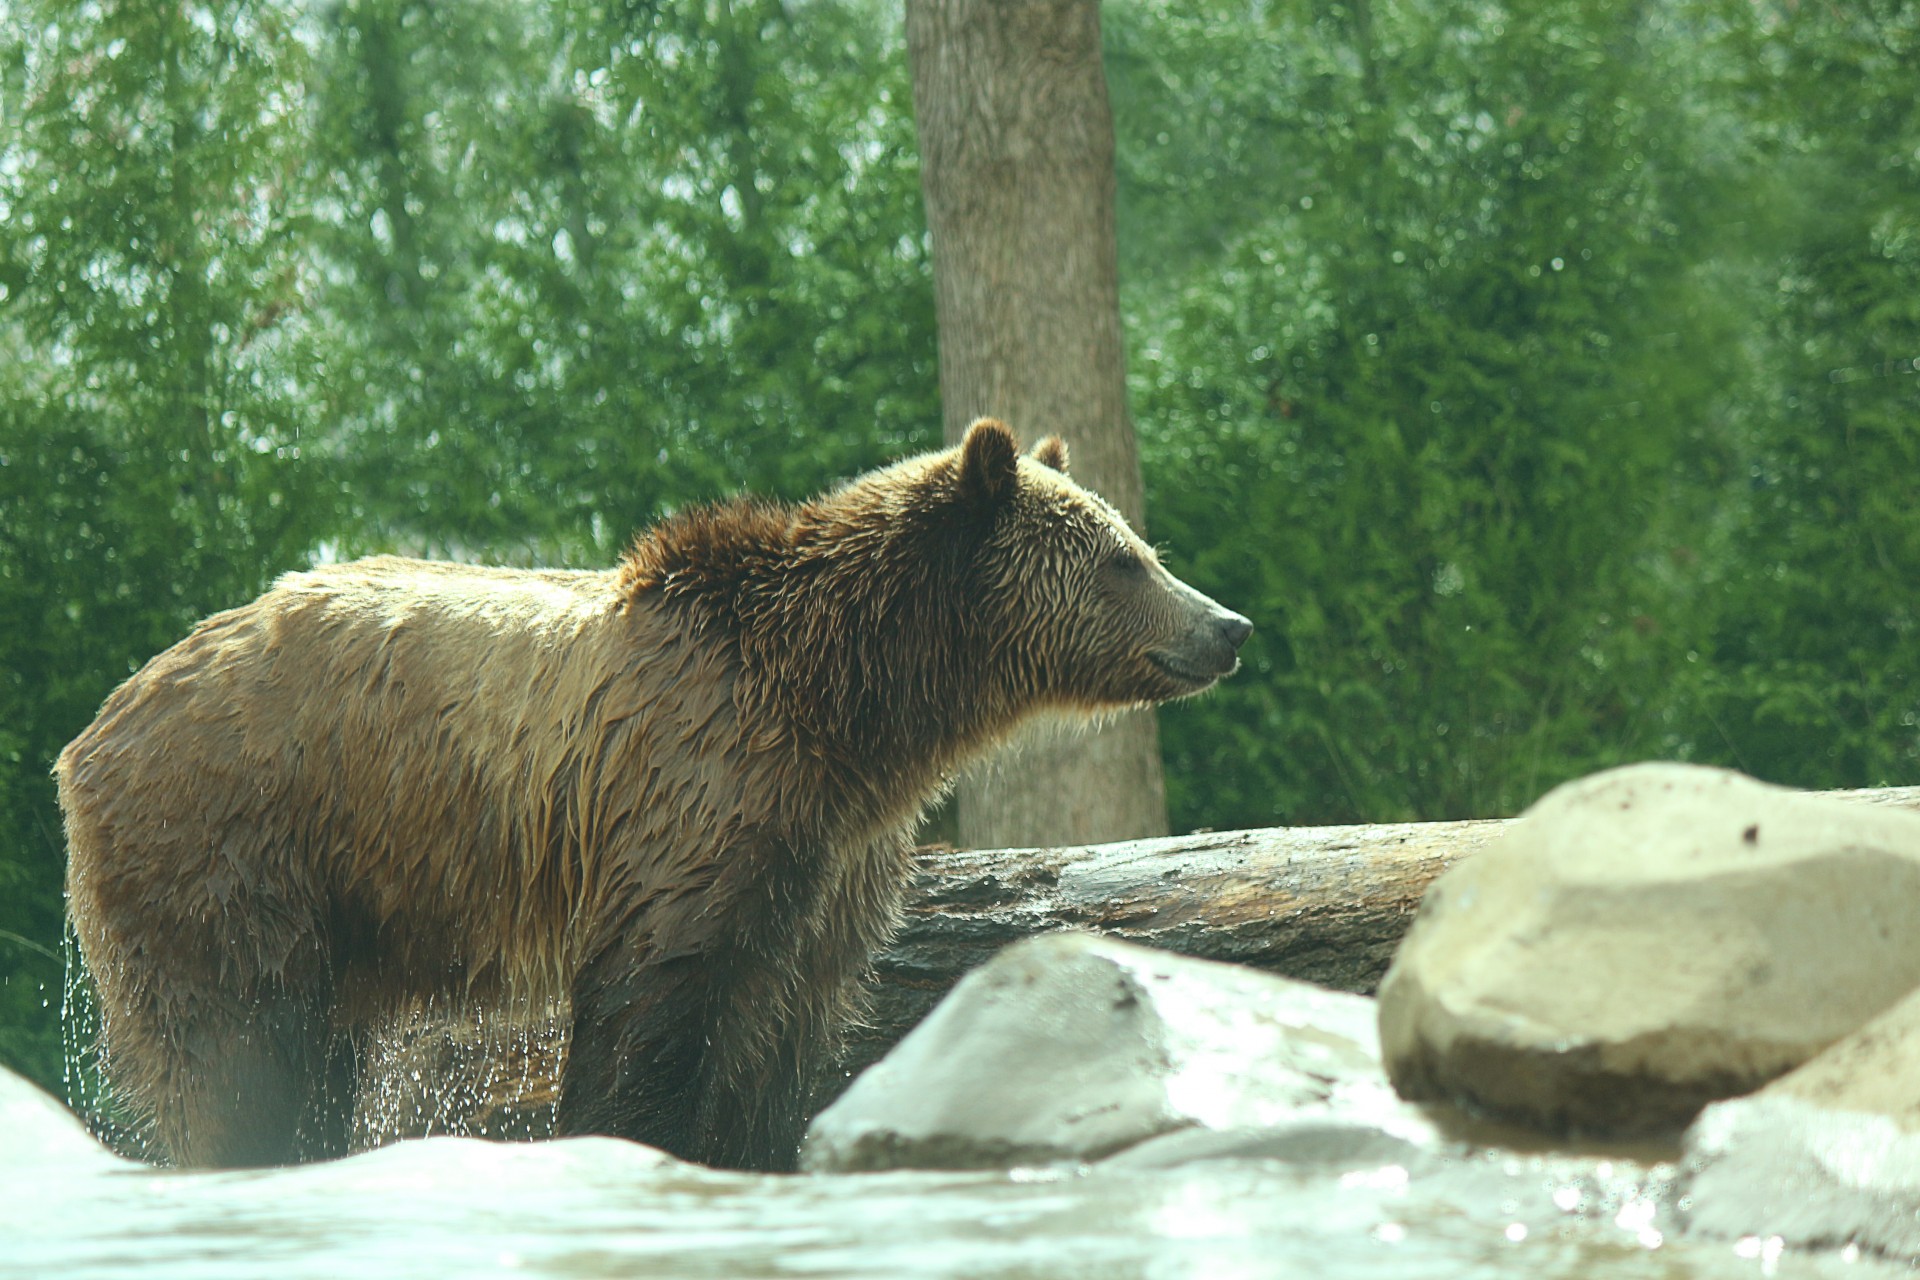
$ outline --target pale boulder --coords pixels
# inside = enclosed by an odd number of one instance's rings
[[[1448,869],[1431,887],[1380,991],[1381,1041],[1388,1071],[1404,1098],[1453,1100],[1480,1111],[1557,1132],[1628,1134],[1678,1129],[1709,1101],[1749,1091],[1803,1063],[1920,984],[1920,815],[1783,790],[1725,770],[1659,763],[1612,770],[1555,789],[1485,851]]]
[[[998,1167],[1061,1160],[1095,1160],[1169,1133],[1211,1130],[1222,1137],[1160,1150],[1154,1163],[1224,1157],[1285,1158],[1289,1150],[1319,1164],[1348,1152],[1357,1160],[1430,1134],[1425,1120],[1396,1100],[1379,1066],[1371,1000],[1228,965],[1186,958],[1082,933],[1060,933],[1013,945],[964,979],[930,1015],[813,1122],[803,1151],[802,1166],[814,1170]],[[1292,1139],[1276,1131],[1305,1125]]]

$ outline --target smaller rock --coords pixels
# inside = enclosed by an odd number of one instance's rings
[[[1380,991],[1381,1036],[1389,1074],[1407,1099],[1443,1099],[1552,1132],[1620,1136],[1679,1130],[1709,1101],[1746,1092],[1801,1064],[1920,984],[1920,816],[1770,787],[1729,771],[1665,763],[1611,770],[1553,790],[1487,849],[1451,868],[1432,885]]]
[[[1854,1244],[1913,1263],[1920,1258],[1920,1058],[1920,995],[1914,995],[1758,1093],[1708,1107],[1688,1131],[1682,1183],[1686,1228],[1698,1234],[1727,1238],[1778,1236],[1797,1247]]]
[[[1885,1116],[1833,1111],[1790,1096],[1755,1096],[1708,1106],[1689,1131],[1679,1190],[1680,1221],[1690,1235],[1727,1239],[1777,1237],[1796,1247],[1836,1247],[1852,1244],[1907,1261],[1920,1261],[1920,1140]]]
[[[1022,1163],[1098,1159],[1159,1135],[1190,1129],[1265,1130],[1315,1118],[1353,1118],[1421,1133],[1423,1124],[1399,1105],[1379,1069],[1371,1001],[1234,966],[1190,959],[1085,934],[1062,932],[1013,945],[964,979],[928,1017],[814,1121],[803,1151],[803,1167],[814,1170],[1005,1167]]]
[[[1827,1110],[1883,1116],[1908,1133],[1920,1135],[1920,992],[1915,992],[1791,1072],[1770,1083],[1758,1096],[1769,1098],[1793,1098]]]
[[[122,1163],[121,1158],[108,1151],[71,1110],[29,1080],[0,1066],[0,1175],[43,1176],[55,1165]]]

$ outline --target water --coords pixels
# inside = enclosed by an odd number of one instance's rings
[[[1639,1158],[1511,1150],[1527,1136],[1479,1127],[1441,1154],[1382,1136],[1290,1144],[1294,1159],[1209,1159],[1160,1169],[1103,1165],[976,1173],[765,1176],[709,1171],[612,1138],[495,1144],[466,1137],[419,1137],[331,1163],[268,1171],[184,1173],[148,1167],[108,1154],[61,1105],[0,1068],[0,1280],[258,1280],[385,1280],[389,1277],[722,1278],[781,1277],[1151,1280],[1510,1278],[1573,1280],[1894,1276],[1895,1268],[1853,1251],[1795,1252],[1770,1239],[1684,1240],[1672,1230],[1671,1168],[1644,1151]],[[362,1141],[456,1129],[537,1136],[551,1124],[551,1097],[530,1083],[550,1078],[563,1040],[533,1012],[465,1036],[435,1037],[427,1021],[397,1026],[376,1052],[378,1087],[361,1099],[354,1126]],[[90,1029],[84,990],[68,982],[70,1094],[98,1103],[98,1077],[80,1068]]]
[[[1407,1280],[1412,1277],[1543,1277],[1570,1280],[1893,1275],[1887,1266],[1841,1253],[1797,1254],[1768,1241],[1680,1241],[1664,1227],[1665,1168],[1624,1161],[1492,1152],[1377,1164],[1335,1160],[1305,1168],[1264,1160],[1212,1160],[1166,1169],[1079,1167],[992,1173],[767,1176],[712,1172],[612,1138],[505,1144],[450,1137],[416,1139],[332,1163],[258,1172],[180,1173],[143,1167],[106,1154],[51,1102],[0,1072],[0,1277],[137,1280],[373,1280],[388,1277],[803,1277],[1237,1280],[1247,1277]]]

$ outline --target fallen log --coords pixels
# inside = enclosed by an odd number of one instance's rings
[[[1063,928],[1087,929],[1196,957],[1241,963],[1348,991],[1372,992],[1427,885],[1452,862],[1481,848],[1504,828],[1505,820],[1236,831],[1067,848],[969,851],[923,848],[902,931],[872,965],[869,1019],[849,1039],[844,1066],[854,1074],[890,1049],[964,974],[1013,941]]]

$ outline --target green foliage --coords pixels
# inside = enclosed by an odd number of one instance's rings
[[[1472,5],[1270,6],[1256,40],[1235,41],[1236,74],[1205,81],[1210,103],[1154,60],[1207,62],[1185,46],[1227,37],[1210,13],[1164,18],[1182,37],[1170,48],[1122,27],[1123,65],[1140,65],[1131,121],[1200,120],[1238,136],[1201,149],[1159,133],[1125,148],[1142,221],[1196,189],[1252,193],[1230,203],[1221,244],[1182,272],[1137,271],[1138,401],[1148,443],[1155,529],[1178,547],[1206,547],[1223,508],[1243,513],[1244,533],[1218,552],[1221,594],[1264,624],[1248,659],[1260,676],[1227,689],[1216,705],[1167,716],[1181,807],[1229,822],[1509,812],[1561,778],[1647,749],[1647,704],[1672,666],[1671,616],[1685,607],[1686,575],[1663,563],[1676,532],[1668,478],[1685,463],[1724,471],[1715,419],[1718,389],[1738,362],[1737,333],[1699,277],[1714,182],[1696,164],[1700,133],[1676,102],[1695,94],[1680,42],[1642,11],[1577,0],[1509,9]]]
[[[1256,618],[1249,677],[1162,717],[1176,827],[1512,813],[1555,782],[1621,760],[1659,756],[1723,761],[1796,784],[1857,785],[1913,775],[1913,617],[1894,581],[1911,577],[1916,504],[1905,453],[1914,449],[1914,378],[1883,379],[1881,417],[1859,400],[1810,420],[1808,363],[1819,342],[1860,343],[1859,316],[1897,327],[1915,296],[1896,262],[1869,256],[1870,225],[1890,244],[1886,211],[1866,207],[1846,232],[1855,278],[1814,279],[1825,251],[1775,209],[1762,110],[1823,92],[1848,120],[1865,85],[1846,52],[1792,84],[1795,64],[1817,55],[1800,27],[1838,20],[1801,11],[1790,28],[1740,7],[1618,6],[1586,0],[1511,5],[1348,3],[1119,8],[1108,30],[1121,139],[1124,276],[1153,526],[1201,585]],[[1889,126],[1852,155],[1797,133],[1834,178],[1818,207],[1831,210],[1867,152],[1911,158],[1913,137]],[[1881,57],[1874,109],[1910,120],[1912,96],[1893,87],[1901,63]],[[1833,41],[1860,55],[1899,23],[1851,19]],[[1876,360],[1920,349],[1909,331],[1875,334]],[[1791,307],[1772,298],[1780,253],[1796,262]],[[1855,463],[1856,497],[1837,485],[1843,446]],[[1800,577],[1781,589],[1789,547]]]
[[[744,487],[794,496],[934,439],[932,316],[904,62],[866,12],[818,4],[797,21],[777,4],[535,7],[509,0],[445,7],[399,0],[363,0],[327,14],[316,134],[328,190],[315,209],[327,339],[316,371],[356,503],[354,543],[600,563],[664,508]]]
[[[1714,755],[1758,775],[1801,785],[1834,787],[1912,783],[1920,773],[1920,620],[1913,593],[1920,576],[1920,99],[1913,91],[1913,68],[1920,56],[1920,5],[1883,3],[1787,10],[1743,49],[1745,108],[1757,135],[1758,188],[1782,221],[1782,254],[1766,263],[1764,304],[1755,310],[1773,375],[1743,464],[1750,506],[1726,546],[1718,623],[1703,646],[1690,709]]]

